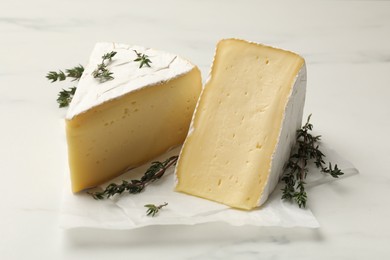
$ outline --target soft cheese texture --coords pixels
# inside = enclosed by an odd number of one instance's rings
[[[304,59],[294,53],[254,43],[233,39],[226,39],[218,43],[210,78],[205,87],[198,102],[187,138],[184,143],[176,169],[176,190],[225,204],[237,208],[249,210],[262,204],[275,187],[295,141],[296,131],[301,126],[306,86],[306,72]]]
[[[187,134],[192,115],[202,86],[200,72],[197,67],[185,60],[175,55],[141,47],[110,43],[97,43],[92,53],[89,63],[86,67],[69,108],[66,118],[66,126],[69,161],[72,185],[72,191],[77,192],[101,184],[123,173],[126,169],[136,167],[173,147],[182,143]],[[104,54],[113,51],[118,52],[107,67],[113,74],[114,79],[101,83],[91,75],[101,61]],[[137,58],[134,50],[147,55],[152,62],[150,68],[145,66],[139,69],[140,63],[133,60]]]

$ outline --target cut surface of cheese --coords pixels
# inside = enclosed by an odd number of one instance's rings
[[[175,190],[222,203],[235,208],[250,210],[264,203],[276,185],[295,141],[296,131],[301,126],[306,87],[306,72],[304,59],[295,53],[237,39],[228,39],[218,42],[209,80],[203,90],[196,107],[189,132],[184,144],[175,170],[176,184]]]
[[[176,55],[137,46],[109,43],[97,43],[78,85],[66,117],[66,129],[68,148],[68,154],[73,192],[77,192],[103,183],[121,174],[127,169],[136,167],[148,161],[183,142],[187,134],[193,112],[202,87],[200,72],[197,67]],[[118,52],[106,66],[113,74],[114,79],[102,83],[91,74],[102,61],[102,56],[112,51]],[[144,66],[140,68],[140,63],[134,61],[137,57],[135,51],[147,55],[151,61],[151,67]]]

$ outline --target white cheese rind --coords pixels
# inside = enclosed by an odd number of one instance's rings
[[[67,112],[66,119],[71,119],[75,116],[101,104],[142,88],[172,79],[180,76],[192,70],[195,66],[188,61],[176,55],[152,49],[139,46],[132,46],[124,44],[108,43],[96,43],[90,59],[78,84],[76,92]],[[114,79],[102,83],[97,79],[92,76],[93,72],[102,61],[102,56],[112,51],[118,52],[117,53],[107,67],[113,74]],[[147,55],[151,61],[151,67],[144,66],[139,69],[140,63],[133,61],[138,57],[134,51]]]
[[[262,194],[258,202],[258,206],[264,204],[267,199],[274,190],[282,175],[287,161],[288,161],[292,148],[296,142],[296,136],[297,130],[301,127],[306,91],[307,76],[306,75],[306,67],[304,63],[297,76],[292,89],[291,90],[284,113],[283,120],[278,139],[275,151],[273,154],[271,162],[270,173]]]

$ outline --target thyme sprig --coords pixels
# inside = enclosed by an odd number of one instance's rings
[[[168,205],[168,203],[164,202],[166,203],[157,206],[153,204],[147,204],[143,206],[147,208],[148,208],[146,212],[147,216],[149,216],[153,217],[164,207]]]
[[[72,78],[72,82],[80,79],[84,71],[84,68],[81,64],[70,69],[66,69],[64,73],[61,69],[57,72],[53,71],[49,71],[47,75],[46,76],[47,79],[51,81],[51,83],[58,81],[63,81],[67,79],[68,78]],[[58,93],[57,104],[58,102],[60,108],[65,107],[69,105],[74,95],[76,90],[76,86],[73,86],[66,90],[67,89],[63,89]]]
[[[67,107],[70,103],[75,93],[76,89],[76,87],[72,87],[67,90],[63,89],[59,92],[57,100],[58,103],[60,108],[65,107]]]
[[[320,135],[316,136],[311,135],[310,132],[313,128],[313,126],[310,122],[311,115],[309,115],[306,123],[297,132],[297,145],[296,152],[291,155],[286,167],[282,180],[286,186],[282,189],[283,193],[282,198],[284,200],[296,202],[300,208],[305,208],[307,201],[307,194],[305,188],[305,184],[304,180],[306,179],[308,172],[308,163],[313,159],[316,167],[321,169],[322,172],[330,175],[335,178],[337,178],[344,174],[335,163],[334,168],[329,161],[328,168],[324,160],[325,155],[320,151],[318,143],[321,137]]]
[[[136,52],[137,58],[132,61],[139,62],[140,62],[140,64],[139,68],[142,68],[144,65],[148,67],[151,67],[149,63],[152,63],[152,61],[150,60],[148,55],[141,53],[140,53],[135,50],[134,49],[135,54]]]
[[[80,79],[83,72],[84,72],[84,68],[81,64],[70,69],[66,69],[65,72],[65,73],[61,70],[57,71],[59,72],[53,71],[49,71],[46,77],[49,81],[50,79],[52,83],[57,81],[63,81],[67,79],[68,78],[73,78],[72,81],[75,81]]]
[[[112,183],[107,186],[104,191],[94,192],[88,192],[94,199],[99,200],[109,198],[117,194],[122,194],[123,192],[127,192],[131,194],[137,194],[143,191],[146,186],[155,181],[161,178],[164,174],[166,170],[177,162],[178,156],[173,156],[162,162],[155,161],[146,171],[140,180],[135,180],[127,181],[123,180],[121,184]]]
[[[58,71],[60,72],[52,71],[48,72],[48,74],[46,76],[47,79],[52,81],[50,82],[52,83],[58,81],[56,80],[60,81],[64,81],[66,78],[66,76],[64,72],[60,70]]]
[[[107,67],[110,62],[111,62],[113,57],[118,53],[116,52],[112,51],[108,53],[107,53],[102,56],[102,61],[101,63],[97,65],[97,67],[92,73],[93,77],[98,79],[101,83],[106,81],[114,79],[113,74]]]

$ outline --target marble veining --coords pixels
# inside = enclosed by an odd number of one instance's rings
[[[52,31],[58,29],[63,29],[76,28],[81,25],[85,26],[90,24],[88,21],[80,19],[71,19],[63,21],[56,21],[54,24],[52,21],[40,18],[26,18],[4,17],[0,17],[0,25],[2,24],[6,26],[14,26],[19,27],[19,29],[29,30],[46,31]]]

